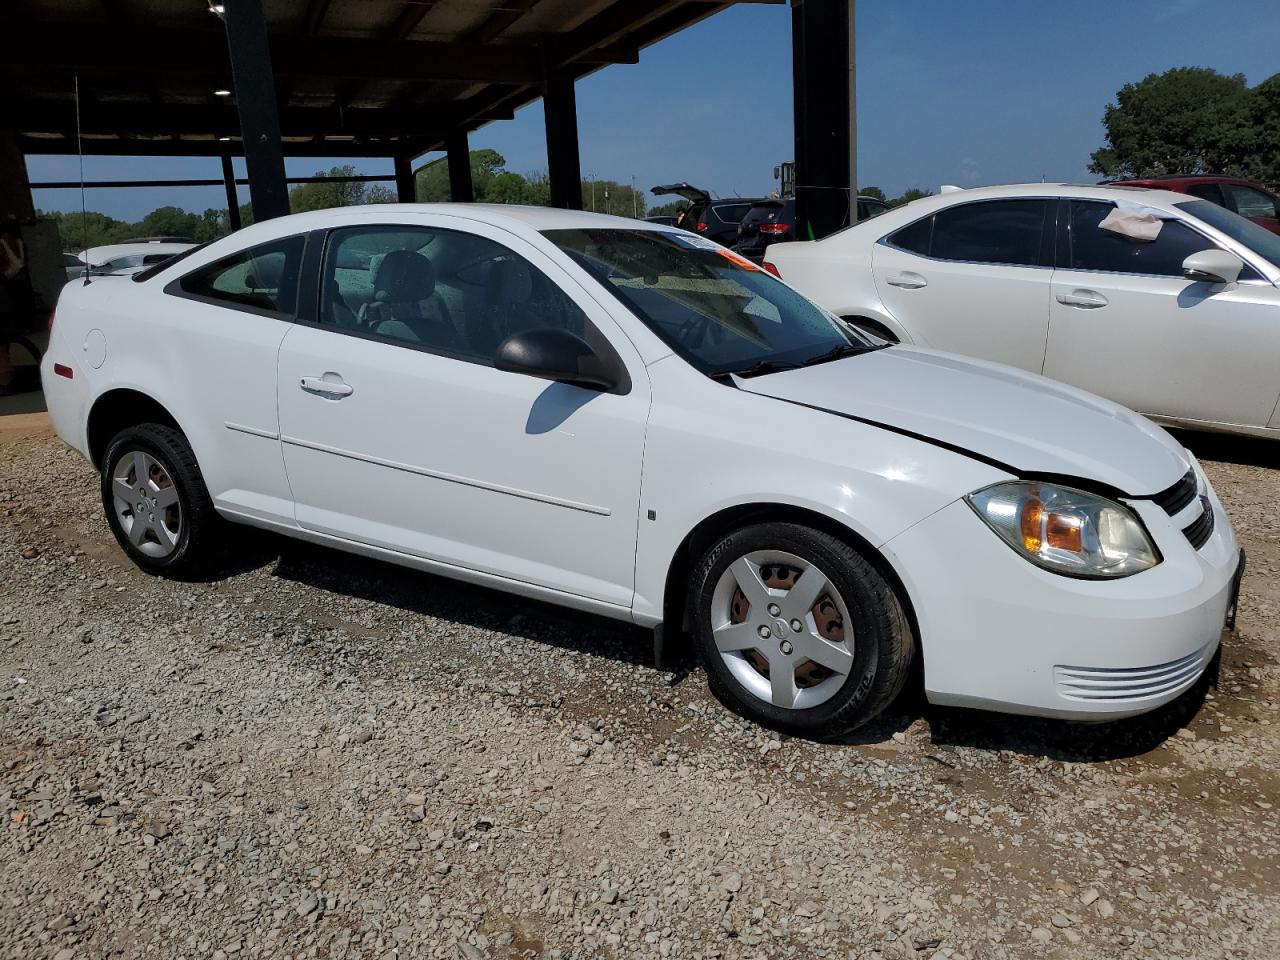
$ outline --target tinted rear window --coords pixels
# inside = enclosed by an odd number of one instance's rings
[[[737,204],[717,204],[714,209],[717,216],[726,223],[737,223],[741,221],[751,209],[752,204],[748,203],[741,203]]]
[[[930,256],[939,259],[1013,265],[1035,265],[1039,263],[1041,237],[1048,204],[1045,200],[1000,200],[965,204],[935,213]]]

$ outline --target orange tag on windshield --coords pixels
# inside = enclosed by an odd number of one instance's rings
[[[721,256],[729,260],[739,266],[752,271],[760,271],[761,268],[749,260],[725,248],[720,248],[716,252]]]

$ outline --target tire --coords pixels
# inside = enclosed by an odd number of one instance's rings
[[[903,609],[893,589],[859,551],[837,537],[795,523],[771,522],[742,528],[727,535],[709,548],[695,566],[690,584],[695,643],[713,693],[735,712],[771,728],[794,735],[820,739],[843,734],[874,718],[895,699],[907,680],[914,653],[914,640]],[[813,604],[807,601],[819,583]],[[818,579],[803,579],[814,570]],[[806,657],[813,652],[823,663]]]
[[[166,425],[146,423],[125,428],[110,440],[102,460],[101,479],[102,498],[109,525],[123,550],[144,571],[177,579],[195,578],[208,571],[221,556],[227,523],[216,513],[189,443],[180,431]],[[145,489],[137,480],[139,464],[145,464],[148,481]],[[141,529],[143,538],[140,542],[132,535]],[[142,517],[142,527],[135,526]]]

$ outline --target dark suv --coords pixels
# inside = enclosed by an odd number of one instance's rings
[[[737,242],[733,245],[733,250],[759,263],[767,247],[774,242],[806,239],[796,236],[796,215],[794,198],[756,201],[738,227]],[[858,196],[857,205],[857,222],[869,219],[890,209],[886,203],[873,197]]]
[[[737,238],[739,224],[757,200],[753,198],[712,199],[708,192],[684,182],[651,188],[651,192],[657,196],[676,195],[690,201],[690,205],[680,226],[728,246],[733,244]]]
[[[1211,201],[1253,221],[1271,232],[1280,234],[1280,197],[1258,184],[1243,179],[1209,175],[1167,176],[1126,180],[1106,181],[1108,185],[1146,187],[1184,193]]]

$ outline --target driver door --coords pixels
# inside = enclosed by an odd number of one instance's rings
[[[412,223],[348,227],[330,232],[326,242],[316,316],[291,328],[280,349],[278,385],[281,438],[299,526],[317,533],[581,597],[624,611],[632,602],[642,448],[649,406],[649,382],[638,354],[601,307],[541,251],[510,233],[462,218],[414,216]],[[497,343],[513,332],[558,327],[607,344],[620,356],[631,378],[628,390],[605,393],[499,370],[492,363]]]
[[[1185,280],[1181,265],[1187,255],[1217,246],[1185,221],[1165,221],[1156,240],[1140,243],[1098,227],[1114,204],[1072,199],[1060,219],[1059,266],[1054,274],[1044,375],[1086,389],[1148,415],[1235,425],[1266,426],[1280,390],[1274,360],[1280,353],[1280,291],[1247,266],[1237,283],[1225,286]]]

